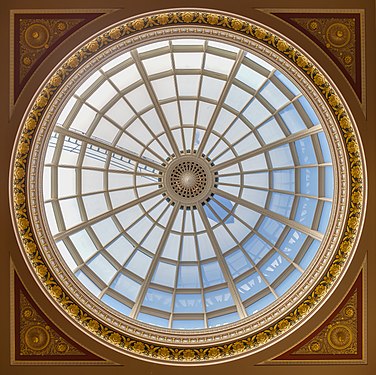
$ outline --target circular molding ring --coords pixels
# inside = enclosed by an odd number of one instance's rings
[[[167,165],[167,169],[162,178],[163,185],[166,187],[168,199],[171,199],[172,203],[176,202],[182,206],[192,207],[206,200],[210,197],[215,178],[214,174],[211,170],[209,162],[203,158],[197,158],[196,156],[187,155],[183,156],[179,156]]]
[[[192,10],[184,10],[153,14],[131,19],[109,29],[90,41],[73,54],[53,73],[32,104],[25,118],[17,140],[14,158],[11,184],[13,204],[13,219],[18,238],[23,247],[24,256],[52,299],[56,301],[67,314],[85,330],[104,342],[113,346],[116,350],[151,361],[164,363],[179,364],[216,363],[220,361],[251,354],[258,351],[271,344],[296,327],[322,302],[329,297],[333,289],[341,279],[354,253],[363,224],[365,203],[365,172],[361,144],[352,120],[341,99],[322,72],[313,65],[308,58],[288,42],[265,28],[241,18],[226,14]],[[30,199],[30,192],[35,190],[35,184],[28,181],[28,176],[38,174],[31,162],[35,138],[42,123],[48,118],[50,106],[55,96],[63,89],[66,81],[89,61],[95,61],[95,56],[118,42],[139,36],[151,29],[161,31],[165,29],[172,33],[177,26],[190,32],[202,32],[202,26],[214,34],[225,34],[234,40],[237,36],[255,42],[272,50],[275,58],[283,58],[294,66],[298,74],[304,75],[320,94],[335,121],[340,136],[347,168],[340,171],[349,180],[347,206],[342,219],[343,223],[341,233],[337,234],[337,239],[330,262],[326,264],[320,281],[310,288],[304,290],[304,296],[287,310],[267,327],[252,330],[236,326],[231,335],[221,339],[221,343],[201,343],[192,339],[184,341],[153,342],[152,338],[145,340],[137,331],[125,333],[108,322],[97,318],[84,305],[77,302],[71,290],[59,282],[46,259],[49,251],[45,246],[41,250],[39,234],[42,229],[39,222],[34,221],[34,212],[31,208],[35,202]]]

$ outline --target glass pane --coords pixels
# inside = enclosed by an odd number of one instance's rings
[[[300,199],[299,197],[299,202],[297,210],[295,216],[295,220],[299,222],[308,227],[312,226],[313,219],[315,215],[317,203],[317,199],[305,198],[301,197]]]
[[[145,298],[143,302],[143,306],[145,306],[165,311],[170,311],[171,309],[172,295],[173,294],[162,291],[150,288],[149,288],[146,294]]]
[[[292,169],[289,169],[285,170],[279,170],[273,171],[273,187],[274,189],[290,191],[292,192],[295,191],[295,171]]]
[[[281,275],[284,270],[288,267],[290,263],[283,257],[278,253],[277,252],[269,258],[260,268],[260,270],[270,284],[279,276]]]
[[[243,206],[239,205],[238,205],[235,211],[235,214],[247,223],[247,225],[251,227],[255,227],[256,224],[261,215],[261,214]]]
[[[300,103],[303,107],[305,111],[308,115],[313,125],[318,125],[319,123],[319,121],[312,107],[306,98],[302,96],[299,100]]]
[[[326,167],[324,168],[325,172],[325,197],[329,198],[333,198],[334,186],[333,167],[329,166],[331,167]]]
[[[237,312],[229,314],[227,314],[212,318],[208,319],[208,326],[211,327],[216,327],[234,322],[238,320],[239,320],[239,316]]]
[[[271,65],[263,59],[250,52],[247,52],[245,57],[253,61],[267,70],[271,71],[274,69],[272,65]]]
[[[261,96],[262,96],[276,109],[280,108],[283,105],[288,102],[288,98],[271,82],[269,81],[264,86],[260,92]]]
[[[280,248],[290,259],[294,260],[297,254],[301,248],[307,237],[308,236],[296,230],[292,229],[291,229],[285,238],[285,239],[281,245]]]
[[[173,55],[175,63],[175,68],[178,69],[201,69],[202,65],[203,55],[203,53],[193,52],[186,53],[182,52],[184,53],[174,53]]]
[[[155,93],[159,101],[167,98],[175,97],[176,96],[174,80],[173,77],[169,76],[171,77],[167,77],[160,79],[155,80],[151,82]]]
[[[206,308],[208,312],[224,308],[230,306],[234,304],[231,294],[228,288],[224,288],[224,289],[217,290],[210,292],[205,293],[205,298]]]
[[[293,133],[306,129],[306,126],[304,122],[298,113],[296,109],[292,103],[285,108],[280,111],[279,114],[283,120],[285,124],[291,133]]]
[[[75,195],[76,193],[76,170],[71,168],[58,168],[58,196],[61,197]]]
[[[311,138],[310,137],[306,137],[299,140],[295,142],[296,149],[297,151],[300,164],[317,164],[317,160],[316,157]]]
[[[71,270],[74,270],[77,265],[76,262],[70,253],[63,241],[58,241],[56,244],[63,259],[68,266]]]
[[[81,174],[82,184],[82,193],[85,193],[102,191],[104,187],[103,184],[103,172],[98,171],[86,170],[82,170]]]
[[[199,288],[201,287],[200,282],[198,268],[197,266],[179,266],[179,272],[177,288]]]
[[[264,124],[257,129],[266,144],[277,141],[278,140],[283,139],[285,136],[277,121],[273,118],[269,120]]]
[[[75,116],[73,121],[70,126],[71,129],[77,130],[83,133],[87,133],[86,132],[92,123],[97,113],[86,105],[82,105],[82,106],[79,111]]]
[[[133,301],[135,301],[141,285],[132,279],[123,274],[119,274],[116,278],[111,285],[111,288],[115,290],[124,296]]]
[[[252,96],[250,94],[236,86],[237,85],[232,85],[226,98],[225,103],[233,108],[238,111],[242,111],[240,110],[248,103]]]
[[[252,267],[251,263],[248,260],[241,250],[238,250],[225,257],[229,269],[231,273],[234,278],[238,276],[251,269]]]
[[[291,80],[286,77],[285,75],[278,71],[277,70],[274,74],[289,90],[292,94],[297,95],[300,93],[299,89],[293,84]]]
[[[264,308],[270,304],[275,301],[275,299],[274,295],[271,293],[260,299],[256,302],[247,307],[246,310],[249,316],[256,313]]]
[[[87,264],[92,271],[97,275],[107,284],[114,276],[116,272],[116,268],[110,263],[108,261],[103,255],[99,254],[98,255],[88,262]]]
[[[221,94],[225,84],[225,81],[223,81],[216,79],[210,77],[204,76],[202,80],[201,95],[201,96],[215,100],[218,100]]]
[[[266,155],[263,154],[247,159],[241,163],[242,166],[244,171],[254,171],[262,169],[266,169],[267,167],[265,156]]]
[[[109,294],[105,294],[102,298],[101,300],[106,304],[111,307],[115,310],[122,313],[123,314],[128,316],[130,314],[131,310],[131,308],[108,295]]]
[[[151,100],[147,91],[145,87],[145,85],[142,85],[127,94],[127,99],[134,108],[136,111],[140,111],[146,107],[152,104]]]
[[[148,75],[150,75],[161,72],[169,70],[172,70],[172,65],[171,58],[169,54],[166,54],[162,55],[143,60],[143,64]]]
[[[266,201],[269,192],[260,190],[244,188],[243,190],[242,197],[245,200],[254,203],[259,206],[261,207],[265,207]]]
[[[206,287],[218,284],[225,282],[225,280],[218,262],[214,261],[215,262],[206,263],[201,265],[203,283],[204,287]]]
[[[321,216],[319,224],[318,231],[324,234],[326,231],[327,230],[330,217],[332,208],[332,203],[330,202],[324,202],[323,208],[322,209]]]
[[[202,260],[210,258],[215,256],[211,241],[210,240],[206,233],[201,234],[197,235],[197,237],[199,248],[200,259]]]
[[[225,58],[208,53],[207,52],[205,59],[205,64],[204,69],[213,71],[217,73],[227,74],[227,76],[230,72],[233,66],[235,61],[230,59]]]
[[[321,243],[317,240],[314,240],[309,247],[305,253],[299,264],[303,269],[306,269],[311,263],[319,248],[320,244]]]
[[[146,275],[148,271],[149,267],[151,263],[151,258],[139,250],[137,250],[132,257],[127,263],[125,267],[127,269],[131,271],[137,275],[144,278]]]
[[[198,313],[203,311],[202,299],[202,295],[200,294],[176,294],[174,312],[177,313]]]
[[[153,283],[155,283],[168,286],[170,287],[174,287],[176,270],[176,266],[168,263],[163,262],[159,262],[154,273],[152,280]]]
[[[106,116],[110,117],[111,119],[121,126],[124,126],[134,115],[134,113],[127,103],[126,103],[124,99],[120,99],[106,112]]]
[[[183,238],[181,254],[180,260],[183,261],[195,261],[197,260],[195,239],[193,235],[191,236],[183,236]]]
[[[137,319],[140,321],[154,325],[162,327],[168,327],[169,321],[170,320],[166,319],[152,315],[144,313],[142,313],[142,312],[138,314]]]
[[[237,79],[244,83],[255,90],[259,88],[265,80],[266,78],[252,69],[244,65],[241,65],[236,76],[236,80]]]
[[[304,194],[316,196],[318,195],[318,169],[316,168],[301,168],[300,171],[300,192]]]
[[[322,154],[324,162],[331,162],[331,156],[329,147],[328,142],[324,133],[323,132],[319,132],[318,135],[319,140]]]
[[[256,235],[254,235],[244,244],[244,248],[247,252],[253,261],[257,264],[271,249],[272,248],[268,245]]]
[[[258,172],[260,173],[256,173],[248,174],[244,175],[244,184],[247,185],[257,187],[263,187],[267,188],[269,185],[269,176],[268,172]]]
[[[255,97],[243,112],[243,116],[250,121],[252,125],[256,126],[258,125],[271,115],[271,114]]]
[[[294,199],[293,195],[284,194],[280,193],[272,193],[270,202],[269,207],[270,210],[279,214],[286,217],[289,217]]]
[[[241,281],[236,284],[238,291],[240,296],[243,301],[247,299],[252,296],[256,295],[259,291],[263,290],[266,286],[265,282],[262,280],[261,276],[257,273],[253,273],[253,274],[247,277]]]
[[[251,129],[242,121],[238,119],[233,123],[235,124],[231,125],[226,133],[225,137],[230,143],[234,143],[245,136],[245,135],[249,133]]]
[[[85,260],[95,253],[97,250],[93,242],[89,236],[86,230],[82,230],[70,236],[70,239],[83,260]]]
[[[111,81],[117,86],[119,90],[123,90],[141,79],[141,77],[135,65],[131,65],[131,66],[124,69],[117,73],[111,77]]]
[[[111,218],[108,218],[93,225],[92,227],[97,236],[97,238],[101,241],[103,245],[106,244],[114,238],[119,234],[119,230],[118,229]]]
[[[177,75],[176,78],[177,82],[178,94],[181,96],[197,96],[199,87],[200,77],[199,75]]]
[[[198,319],[192,320],[174,319],[172,323],[172,328],[175,329],[200,329],[205,328],[205,324],[203,320],[196,320]]]
[[[83,199],[85,209],[88,219],[90,219],[100,215],[108,211],[108,208],[106,200],[104,194],[94,194],[96,195],[84,196]],[[67,218],[71,218],[71,213],[68,215],[66,215]],[[72,206],[72,211],[70,212],[73,212]]]
[[[292,287],[293,287],[298,280],[301,275],[301,272],[296,269],[295,269],[288,275],[286,277],[281,284],[277,285],[279,286],[275,288],[276,293],[280,296],[281,296],[285,293]]]
[[[68,199],[60,200],[59,202],[62,213],[64,219],[65,225],[67,229],[73,227],[78,224],[82,222],[81,215],[80,213],[78,204],[77,199],[73,198],[72,199]]]
[[[236,245],[235,241],[224,227],[225,226],[220,225],[213,230],[214,233],[221,251],[223,252],[223,253],[232,248]]]
[[[122,235],[113,242],[110,245],[106,246],[106,249],[111,256],[113,256],[119,263],[123,265],[124,263],[134,251],[134,246]]]
[[[93,294],[94,294],[97,298],[101,291],[101,290],[85,273],[80,270],[76,272],[75,275],[82,284]]]
[[[177,260],[178,258],[180,245],[181,237],[182,236],[172,233],[168,236],[163,252],[162,256],[167,258]]]
[[[59,229],[58,229],[56,220],[52,205],[52,203],[48,203],[44,205],[45,211],[45,212],[47,219],[47,221],[50,227],[51,233],[54,235],[59,232]]]
[[[294,164],[290,148],[288,144],[279,147],[271,150],[269,152],[270,157],[274,168],[293,166]]]
[[[101,109],[109,102],[110,102],[113,97],[117,95],[117,92],[108,81],[105,81],[102,85],[97,88],[94,92],[86,101],[97,109]]]
[[[258,229],[258,232],[268,239],[268,240],[274,244],[275,244],[278,239],[280,236],[285,226],[281,223],[273,219],[266,217]]]

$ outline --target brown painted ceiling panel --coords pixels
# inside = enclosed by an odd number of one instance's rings
[[[58,13],[44,14],[26,13],[18,14],[16,13],[14,19],[14,102],[16,101],[22,89],[33,73],[42,61],[48,56],[50,52],[56,48],[70,35],[87,23],[101,15],[101,13]]]
[[[359,98],[360,101],[365,100],[362,96],[361,67],[361,15],[358,13],[283,13],[273,12],[272,14],[282,19],[297,28],[311,39],[326,52],[343,73],[350,83]]]
[[[272,360],[268,364],[299,364],[336,363],[343,361],[347,363],[364,363],[364,354],[363,350],[365,335],[363,324],[363,286],[364,270],[362,270],[351,289],[340,305],[323,324],[302,342],[286,352]]]
[[[16,273],[14,273],[14,342],[14,364],[30,363],[39,364],[44,362],[55,363],[60,363],[64,362],[65,364],[74,363],[108,364],[107,361],[93,354],[68,337],[50,320],[45,315],[29,295]]]

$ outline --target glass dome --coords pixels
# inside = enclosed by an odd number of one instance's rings
[[[88,291],[117,312],[145,323],[173,329],[204,329],[238,321],[265,309],[292,288],[312,264],[326,232],[331,214],[334,185],[331,153],[321,124],[309,101],[296,84],[262,58],[231,45],[207,39],[180,38],[151,43],[110,59],[75,89],[66,102],[53,128],[44,161],[43,182],[44,207],[49,227],[61,256],[72,273]]]

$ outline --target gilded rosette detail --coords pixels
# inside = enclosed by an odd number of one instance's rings
[[[326,325],[325,328],[306,344],[292,353],[295,354],[310,354],[317,355],[330,354],[334,355],[353,354],[358,354],[359,351],[357,338],[359,333],[357,326],[358,313],[357,308],[357,292],[349,299],[345,305],[329,324]]]
[[[195,361],[212,361],[250,351],[267,343],[292,327],[312,310],[315,305],[323,298],[341,273],[348,257],[352,253],[354,244],[361,226],[361,219],[363,208],[363,168],[358,139],[351,120],[342,103],[341,99],[318,69],[298,50],[279,37],[268,31],[247,21],[225,15],[193,11],[157,14],[132,20],[114,28],[93,39],[66,60],[41,91],[25,120],[20,137],[13,169],[13,200],[16,224],[27,256],[36,273],[52,296],[71,317],[92,333],[114,346],[136,354],[164,361],[190,362]],[[182,348],[172,345],[153,345],[124,335],[111,329],[88,314],[83,306],[79,306],[69,294],[56,281],[44,262],[42,254],[36,243],[27,204],[27,188],[26,173],[30,148],[35,130],[44,114],[52,97],[70,75],[96,53],[115,41],[150,28],[155,28],[173,24],[188,25],[202,24],[208,27],[213,27],[237,32],[273,47],[276,52],[284,55],[314,83],[331,108],[336,118],[346,144],[351,176],[351,197],[346,229],[334,260],[327,270],[325,277],[320,281],[301,304],[275,324],[260,332],[255,333],[248,337],[218,346]]]
[[[20,64],[19,81],[22,82],[22,81],[40,57],[54,44],[71,29],[80,23],[83,19],[51,19],[29,18],[26,17],[19,20],[20,42]]]
[[[20,323],[19,330],[19,336],[17,339],[19,343],[19,356],[44,356],[57,355],[66,356],[66,355],[79,357],[83,355],[83,353],[58,334],[39,314],[30,303],[24,294],[20,291],[19,310],[19,319]]]
[[[337,61],[350,75],[354,82],[356,81],[356,54],[359,53],[359,46],[357,46],[356,37],[356,20],[353,18],[342,18],[333,14],[333,17],[324,18],[292,18],[292,21],[296,22],[299,26],[303,28],[310,34],[315,37],[320,44],[332,53]]]

